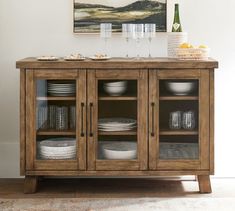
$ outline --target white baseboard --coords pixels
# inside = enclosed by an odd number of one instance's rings
[[[0,178],[20,178],[20,173],[19,175],[20,170],[19,165],[20,167],[19,143],[13,142],[0,142]]]

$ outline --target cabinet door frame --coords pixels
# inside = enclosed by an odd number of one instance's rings
[[[86,134],[83,136],[81,136],[81,125],[82,123],[80,118],[81,110],[81,104],[84,103],[84,109],[86,109],[86,74],[85,70],[71,69],[66,70],[62,69],[58,69],[54,70],[50,69],[27,69],[26,72],[26,171],[43,170],[86,170]],[[46,79],[58,80],[76,80],[76,128],[77,150],[77,160],[37,160],[36,157],[36,102],[36,81]],[[84,110],[83,123],[84,131],[86,131],[86,119],[85,110]]]
[[[87,89],[88,93],[87,97],[88,115],[87,127],[88,131],[87,144],[87,148],[88,170],[112,170],[119,171],[142,170],[147,170],[148,166],[148,145],[147,122],[148,108],[147,104],[148,98],[148,71],[139,69],[108,69],[110,70],[102,69],[92,69],[87,71],[87,81],[88,85]],[[138,144],[138,156],[137,160],[101,160],[97,159],[98,130],[97,124],[98,118],[98,80],[137,80],[138,104],[137,118],[138,124],[137,130]],[[89,136],[91,132],[93,136]]]
[[[210,75],[209,77],[210,72],[209,69],[174,69],[158,70],[151,69],[149,72],[149,169],[152,170],[209,170],[210,166],[209,162],[210,160],[210,112],[209,114],[210,108]],[[159,132],[159,108],[160,104],[159,93],[159,79],[195,79],[199,80],[199,98],[198,102],[199,108],[199,121],[198,119],[199,126],[198,130],[199,148],[199,160],[159,160]],[[153,137],[151,133],[154,133]],[[154,122],[155,125],[153,125],[153,120]]]

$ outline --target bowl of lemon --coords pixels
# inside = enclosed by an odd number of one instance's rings
[[[178,59],[187,60],[207,60],[209,56],[210,49],[205,45],[193,46],[192,44],[188,43],[182,43],[176,50],[176,54]]]

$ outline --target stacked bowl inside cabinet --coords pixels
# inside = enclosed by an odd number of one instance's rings
[[[38,145],[38,149],[40,158],[43,159],[75,159],[76,157],[76,139],[72,138],[51,138],[39,142]]]

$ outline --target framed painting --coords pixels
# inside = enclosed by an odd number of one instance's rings
[[[100,23],[112,23],[112,28],[113,32],[121,32],[123,23],[156,23],[156,32],[166,32],[167,28],[167,22],[166,24],[167,16],[167,0],[74,0],[73,10],[74,24],[74,33],[98,33],[100,29]]]

